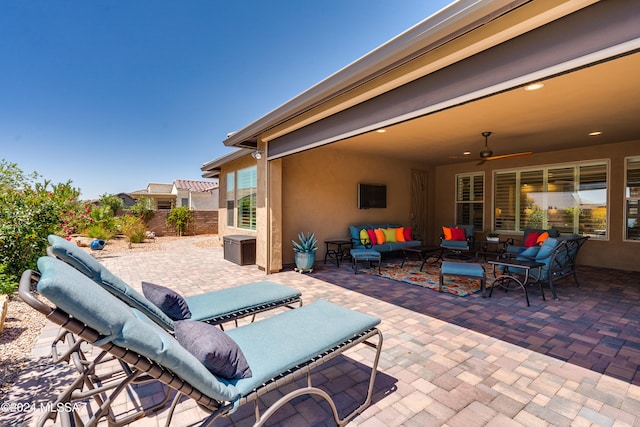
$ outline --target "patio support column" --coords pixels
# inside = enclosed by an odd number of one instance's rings
[[[268,202],[268,165],[267,156],[263,155],[260,159],[256,159],[257,165],[257,189],[256,212],[256,264],[259,268],[269,272],[268,265],[268,255],[267,255],[269,236],[269,226],[267,210]],[[266,145],[263,141],[258,141],[258,150],[265,150]]]
[[[282,233],[282,159],[271,160],[267,163],[268,171],[268,186],[267,209],[268,230],[267,263],[267,273],[274,273],[282,270],[283,260],[282,242],[283,238]]]

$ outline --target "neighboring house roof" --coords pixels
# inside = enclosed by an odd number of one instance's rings
[[[178,179],[173,182],[173,185],[175,185],[176,189],[182,190],[186,190],[194,192],[209,192],[214,190],[218,188],[218,182],[208,181],[202,181],[190,180]]]

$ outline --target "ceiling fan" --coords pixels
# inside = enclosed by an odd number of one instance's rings
[[[482,165],[487,161],[504,159],[508,158],[512,158],[528,156],[533,154],[533,152],[526,152],[514,153],[499,155],[493,155],[493,151],[488,147],[488,137],[493,133],[489,131],[486,131],[481,134],[485,139],[485,145],[483,149],[480,153],[479,163],[476,165]]]

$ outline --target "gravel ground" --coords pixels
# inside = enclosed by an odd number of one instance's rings
[[[23,302],[16,293],[10,296],[4,330],[0,335],[0,397],[6,395],[20,372],[27,364],[34,345],[47,321],[44,315],[37,312]],[[149,240],[144,243],[130,245],[123,239],[110,239],[102,251],[91,252],[97,259],[121,252],[158,251],[166,249],[167,243],[177,239],[194,239],[194,245],[201,247],[221,247],[220,239],[217,235],[181,237],[159,237],[153,240]]]

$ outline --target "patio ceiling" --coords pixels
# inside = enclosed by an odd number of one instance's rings
[[[435,165],[476,161],[484,144],[483,131],[494,132],[489,139],[489,146],[495,155],[526,151],[538,153],[635,140],[640,140],[640,81],[637,77],[640,67],[640,52],[629,55],[546,80],[542,89],[531,92],[518,88],[388,127],[385,133],[370,132],[334,143],[334,147],[393,158],[410,160]],[[601,136],[588,136],[592,131],[602,131]],[[464,151],[472,151],[468,159],[462,155]],[[499,165],[499,160],[490,164]]]

